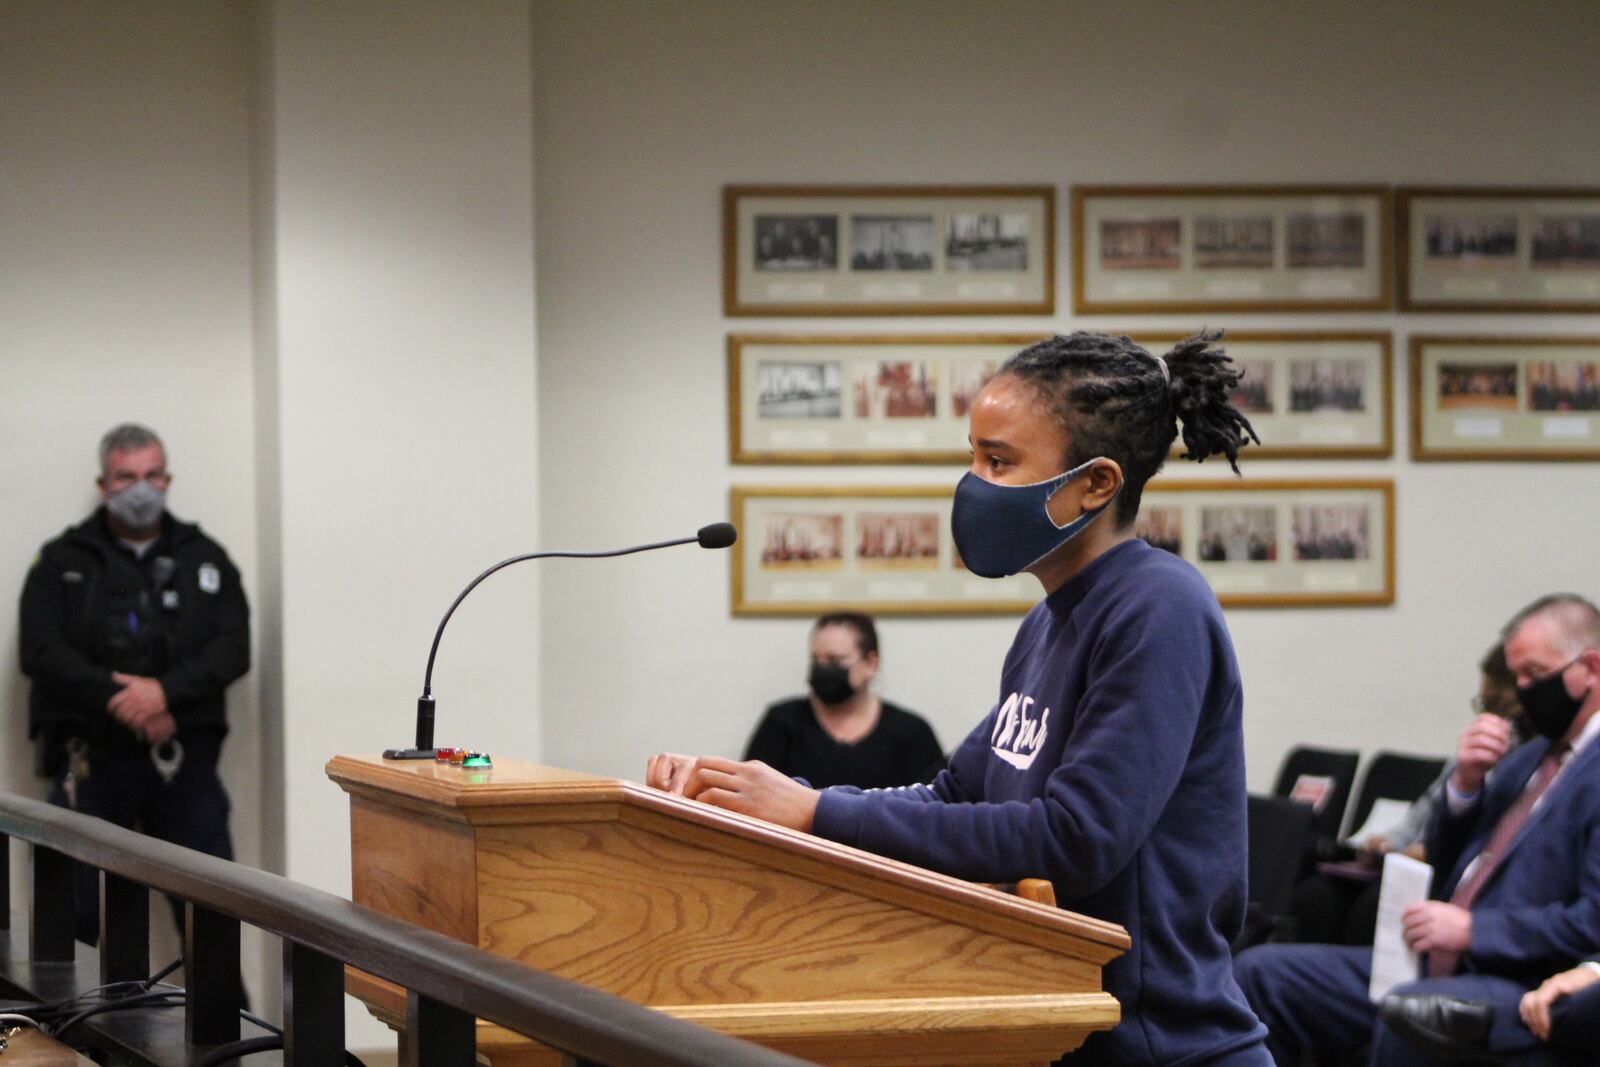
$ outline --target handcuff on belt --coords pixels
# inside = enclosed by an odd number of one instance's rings
[[[78,806],[78,786],[90,777],[89,745],[82,738],[74,737],[66,742],[67,768],[62,780],[62,787],[69,808],[76,810]],[[158,744],[152,744],[149,749],[150,760],[165,785],[170,785],[174,781],[182,766],[184,759],[184,748],[181,741],[174,737]]]

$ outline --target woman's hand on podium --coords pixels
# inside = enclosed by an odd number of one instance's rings
[[[646,784],[676,795],[683,795],[684,789],[697,758],[693,756],[671,753],[661,753],[650,758],[647,765]]]
[[[818,792],[759,761],[740,762],[714,756],[694,757],[664,753],[649,760],[646,778],[648,784],[676,794],[804,832],[810,832],[818,798]]]

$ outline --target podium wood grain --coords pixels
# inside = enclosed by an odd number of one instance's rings
[[[376,757],[338,757],[327,771],[350,795],[355,900],[557,975],[819,1062],[857,1065],[1046,1063],[1119,1019],[1119,1006],[1099,988],[1101,967],[1129,946],[1122,928],[628,783],[505,760],[486,772],[429,763],[387,763]],[[548,1051],[495,1027],[482,1028],[479,1052],[496,1067],[557,1062]],[[399,988],[352,971],[348,987],[391,1025],[403,1026],[404,998]]]

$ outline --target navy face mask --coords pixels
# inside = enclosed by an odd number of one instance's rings
[[[1045,481],[1019,486],[1003,485],[987,481],[970,471],[957,483],[952,514],[952,535],[961,560],[972,573],[989,578],[1007,577],[1024,571],[1075,537],[1111,504],[1084,513],[1063,526],[1057,525],[1047,510],[1050,500],[1058,490],[1089,468],[1094,459]]]

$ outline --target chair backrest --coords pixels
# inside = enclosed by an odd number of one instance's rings
[[[1359,762],[1359,752],[1298,746],[1288,751],[1281,765],[1273,795],[1309,803],[1314,809],[1313,829],[1318,838],[1333,839],[1337,837],[1351,792]],[[1311,791],[1319,794],[1313,803],[1307,791],[1310,786],[1321,787]]]
[[[1409,755],[1384,751],[1376,754],[1367,766],[1351,806],[1351,813],[1345,832],[1347,836],[1362,827],[1379,797],[1412,803],[1423,795],[1443,770],[1446,760],[1442,758]]]
[[[1235,952],[1270,938],[1287,909],[1292,891],[1301,874],[1302,862],[1311,838],[1314,814],[1309,806],[1280,797],[1249,794],[1247,799],[1248,859],[1248,911],[1245,927],[1233,945]]]

